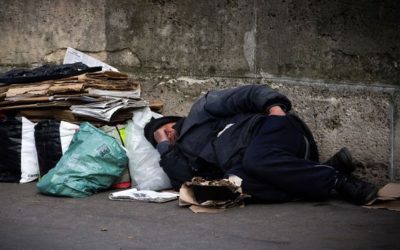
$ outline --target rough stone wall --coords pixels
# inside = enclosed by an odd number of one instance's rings
[[[85,51],[104,51],[106,46],[106,38],[104,14],[105,0],[93,1],[50,1],[46,0],[32,1],[27,0],[23,1],[0,0],[0,29],[1,33],[0,40],[0,66],[34,66],[49,62],[60,62],[63,57],[66,47],[70,46],[74,47],[76,46]]]
[[[400,12],[400,1],[373,1],[323,0],[319,1],[313,0],[308,1],[304,0],[298,1],[279,1],[259,2],[258,12],[257,39],[257,64],[260,71],[277,76],[305,77],[316,79],[342,80],[354,82],[375,82],[399,84],[400,74],[399,70]]]
[[[293,101],[295,110],[304,118],[313,130],[320,148],[322,160],[326,159],[343,145],[349,147],[365,166],[358,173],[381,184],[387,179],[400,180],[400,16],[400,2],[395,0],[369,0],[361,1],[339,0],[284,0],[280,1],[264,0],[220,0],[216,1],[178,0],[34,0],[0,0],[0,72],[15,67],[33,67],[48,63],[61,63],[66,47],[72,47],[96,57],[132,75],[143,83],[143,96],[149,99],[162,99],[165,103],[165,114],[185,114],[199,96],[209,90],[254,83],[267,83],[288,95]]]
[[[395,0],[378,1],[374,0],[357,1],[343,0],[288,0],[284,1],[238,0],[199,1],[195,0],[90,0],[86,1],[68,0],[1,0],[0,17],[1,37],[0,66],[28,65],[60,61],[67,46],[91,53],[126,71],[145,72],[176,73],[188,75],[243,77],[288,77],[350,82],[400,84],[400,2]]]

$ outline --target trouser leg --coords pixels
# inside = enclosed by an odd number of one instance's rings
[[[306,145],[303,135],[293,125],[288,116],[269,116],[265,120],[256,136],[249,145],[245,153],[242,164],[244,173],[253,179],[270,186],[283,191],[296,198],[319,199],[328,197],[336,181],[336,173],[333,168],[303,159]]]
[[[235,169],[231,169],[225,177],[228,177],[228,175],[236,175],[242,179],[242,186],[241,184],[242,189],[245,194],[251,195],[251,202],[263,202],[274,203],[285,202],[293,200],[294,198],[286,192],[275,187],[270,184],[265,182],[266,181],[261,181],[250,176],[244,173],[243,168],[239,168]]]

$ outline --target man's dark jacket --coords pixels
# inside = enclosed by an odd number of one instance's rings
[[[183,123],[175,146],[170,145],[165,152],[161,152],[161,159],[160,164],[170,179],[174,189],[178,190],[183,182],[189,181],[195,176],[201,176],[207,178],[221,178],[232,173],[236,169],[241,167],[242,158],[247,146],[259,128],[261,118],[265,117],[271,106],[279,105],[288,113],[291,109],[291,103],[287,97],[265,85],[247,85],[236,88],[209,92],[198,100],[192,107],[190,112]],[[310,147],[309,159],[318,161],[318,154],[315,142],[307,126],[296,116],[288,114],[294,116],[298,126],[308,140]]]

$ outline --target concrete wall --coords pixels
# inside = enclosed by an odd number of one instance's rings
[[[1,0],[0,17],[1,38],[0,65],[28,65],[38,63],[59,61],[63,50],[68,46],[96,54],[112,64],[130,71],[162,72],[214,76],[280,76],[354,82],[399,84],[400,76],[400,2],[395,0],[378,1],[322,0],[250,1],[228,0],[208,1],[186,0],[90,0],[86,1],[72,0],[39,0],[35,1],[23,0]]]
[[[295,109],[311,125],[320,146],[322,159],[326,159],[342,146],[348,146],[365,166],[358,173],[381,183],[389,179],[400,180],[400,120],[399,116],[400,56],[400,2],[395,0],[379,1],[322,0],[250,1],[228,0],[208,1],[186,0],[89,0],[85,1],[71,0],[0,0],[0,70],[4,71],[17,66],[33,67],[46,63],[61,63],[66,47],[72,47],[90,54],[132,75],[143,83],[144,97],[150,99],[161,99],[165,101],[165,113],[185,114],[192,102],[202,93],[208,90],[250,83],[268,83],[285,93],[293,100]]]

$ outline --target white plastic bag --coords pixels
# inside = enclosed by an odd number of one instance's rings
[[[33,181],[37,179],[39,175],[39,168],[37,152],[35,144],[34,131],[35,124],[24,117],[22,117],[22,122],[21,145],[21,176],[20,183],[27,183]]]
[[[169,192],[158,192],[150,190],[137,190],[136,188],[132,188],[132,189],[125,190],[109,194],[109,199],[112,200],[131,201],[129,200],[136,201],[141,201],[152,202],[161,203],[170,201],[175,200],[179,197],[179,193]]]
[[[62,151],[62,154],[64,154],[68,148],[76,131],[80,130],[79,129],[79,125],[78,125],[63,121],[62,122],[61,120],[59,129],[60,133],[60,139]]]
[[[129,164],[129,168],[132,181],[132,186],[136,186],[140,190],[158,190],[167,189],[172,187],[169,179],[159,164],[160,158],[158,151],[154,148],[150,142],[148,142],[144,135],[144,126],[150,121],[152,117],[157,118],[162,116],[151,111],[149,107],[146,108],[140,109],[133,112],[133,121],[129,123],[126,129],[126,147],[128,151]]]

